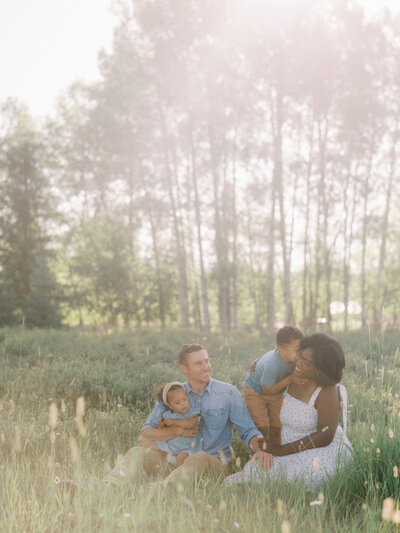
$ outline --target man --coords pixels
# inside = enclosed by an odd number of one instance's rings
[[[191,408],[199,408],[202,418],[199,429],[195,420],[188,429],[173,426],[160,429],[159,423],[166,408],[158,401],[141,430],[140,442],[157,441],[159,448],[165,442],[179,435],[190,437],[196,435],[199,430],[203,450],[189,455],[181,467],[175,468],[168,460],[166,450],[157,451],[148,447],[135,447],[129,450],[115,468],[108,475],[104,481],[119,485],[125,478],[134,479],[138,478],[145,473],[151,475],[168,475],[163,484],[188,482],[194,480],[197,475],[207,474],[215,478],[222,476],[230,459],[230,449],[233,423],[237,428],[240,436],[253,452],[253,458],[259,460],[261,468],[268,470],[272,465],[273,457],[260,448],[263,442],[261,433],[254,424],[239,391],[233,385],[212,379],[210,372],[211,367],[206,349],[198,344],[188,344],[181,347],[179,354],[179,365],[187,380],[184,384]]]

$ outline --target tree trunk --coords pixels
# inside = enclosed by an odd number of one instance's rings
[[[386,246],[388,230],[389,217],[391,205],[391,198],[393,193],[392,188],[396,162],[396,148],[398,140],[397,133],[397,129],[393,140],[390,158],[390,169],[389,180],[386,192],[385,208],[384,213],[382,227],[382,237],[379,256],[378,277],[379,303],[379,311],[381,319],[383,318],[384,307],[386,295],[386,285],[384,281],[386,254]]]
[[[167,180],[168,190],[171,206],[176,246],[176,259],[178,271],[179,303],[180,301],[180,323],[183,328],[189,326],[188,311],[187,277],[186,276],[186,262],[185,251],[182,245],[182,240],[179,225],[175,198],[173,188],[168,142],[164,113],[163,110],[160,98],[158,102],[159,106],[160,121],[162,134],[162,140],[164,163]]]
[[[314,120],[312,120],[312,125],[309,140],[309,157],[307,167],[306,190],[306,213],[305,228],[303,252],[303,287],[302,310],[302,321],[303,325],[307,325],[309,318],[307,310],[307,283],[310,277],[308,267],[309,241],[309,230],[310,208],[311,202],[310,191],[310,187],[312,167],[313,136],[314,134]],[[310,291],[311,293],[311,286]]]
[[[204,329],[209,330],[211,325],[209,313],[208,302],[207,283],[204,264],[202,237],[201,227],[200,206],[198,187],[196,156],[192,130],[190,136],[191,163],[192,167],[192,175],[194,195],[195,205],[195,211],[197,235],[200,266],[201,286],[201,296],[203,315]]]

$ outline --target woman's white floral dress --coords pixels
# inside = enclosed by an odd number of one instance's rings
[[[227,477],[224,481],[225,485],[252,481],[260,483],[267,479],[285,476],[286,480],[302,479],[309,491],[318,487],[327,477],[332,475],[352,457],[352,446],[346,436],[347,416],[347,391],[343,385],[338,385],[341,399],[342,408],[343,428],[338,425],[334,438],[328,446],[307,450],[292,455],[274,457],[274,465],[270,470],[266,471],[261,470],[258,463],[248,462],[242,471]],[[285,392],[281,411],[282,433],[282,444],[293,442],[313,433],[317,430],[317,422],[318,412],[314,405],[321,388],[319,386],[312,395],[308,403],[304,403]]]

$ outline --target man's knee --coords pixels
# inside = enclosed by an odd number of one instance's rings
[[[223,467],[223,464],[217,456],[209,454],[203,451],[199,451],[189,456],[190,457],[186,460],[186,464],[189,461],[196,466],[196,470],[200,472],[217,469],[219,472],[219,466]]]

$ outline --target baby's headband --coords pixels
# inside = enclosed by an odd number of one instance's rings
[[[163,389],[162,394],[162,399],[164,404],[167,404],[168,393],[170,390],[172,386],[177,385],[181,387],[183,387],[183,384],[180,382],[174,381],[176,382],[171,382],[166,384]]]

